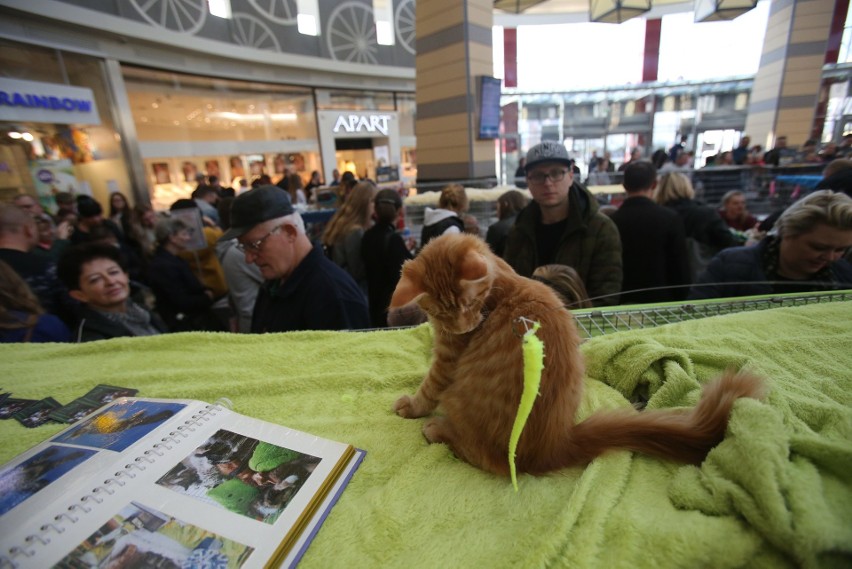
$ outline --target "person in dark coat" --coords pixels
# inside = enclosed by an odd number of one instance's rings
[[[691,281],[694,281],[716,254],[723,249],[738,245],[738,241],[714,208],[694,199],[695,193],[689,177],[679,172],[668,172],[660,177],[654,196],[656,203],[667,207],[676,212],[683,222],[687,240],[687,249],[690,261]]]
[[[361,253],[367,278],[370,318],[372,327],[386,327],[388,323],[388,307],[393,293],[399,280],[403,263],[413,257],[402,237],[396,232],[395,224],[402,206],[401,198],[395,190],[386,189],[378,192],[374,199],[376,220],[376,224],[364,233],[361,243]]]
[[[656,184],[657,170],[650,161],[634,161],[625,168],[623,185],[628,195],[620,207],[611,217],[619,231],[622,246],[623,280],[621,304],[653,303],[683,300],[686,296],[690,279],[685,232],[682,221],[676,213],[655,203],[652,198]]]
[[[852,159],[837,159],[830,162],[823,171],[823,178],[817,184],[815,190],[829,189],[838,192],[842,192],[852,197]]]
[[[293,207],[289,195],[274,186],[268,185],[255,188],[237,197],[231,207],[231,228],[223,235],[222,240],[238,239],[237,247],[245,254],[246,261],[257,265],[265,281],[259,291],[252,318],[251,333],[283,332],[301,330],[341,330],[370,328],[370,322],[367,301],[362,291],[348,273],[325,256],[321,250],[314,247],[305,232],[304,220]]]
[[[489,226],[486,235],[486,241],[489,245],[495,254],[502,257],[508,235],[511,228],[514,224],[517,214],[527,205],[527,199],[522,193],[516,190],[510,190],[500,195],[497,201],[497,216],[499,221]]]
[[[527,154],[527,175],[532,201],[519,213],[507,238],[503,258],[521,276],[530,277],[538,266],[550,264],[559,264],[573,267],[583,281],[594,306],[617,304],[622,285],[622,262],[621,245],[617,228],[610,218],[602,212],[593,195],[581,184],[575,180],[567,150],[562,143],[544,141],[531,148]]]
[[[37,298],[24,280],[6,262],[0,261],[0,343],[39,342],[67,342],[71,339],[69,330],[57,316],[45,313]]]
[[[852,264],[841,257],[852,245],[852,198],[842,193],[822,190],[802,198],[787,209],[776,222],[775,231],[756,245],[723,250],[710,263],[690,290],[689,299],[720,298],[768,294],[797,293],[852,288]]]
[[[176,255],[181,251],[186,250],[192,238],[191,228],[180,219],[174,218],[165,218],[158,222],[155,229],[158,246],[148,268],[148,280],[156,297],[157,311],[172,331],[208,330],[213,331],[223,330],[223,327],[211,310],[214,294],[201,283],[184,260]]]

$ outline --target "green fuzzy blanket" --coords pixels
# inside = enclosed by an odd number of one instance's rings
[[[649,399],[648,408],[692,406],[702,385],[728,367],[746,367],[768,378],[769,401],[741,400],[735,406],[727,436],[699,468],[674,464],[624,452],[611,452],[584,469],[574,468],[539,477],[521,475],[517,494],[508,480],[481,472],[454,458],[443,445],[427,445],[420,432],[422,420],[404,420],[391,413],[391,405],[400,394],[413,392],[430,365],[431,327],[364,333],[298,333],[257,336],[200,333],[117,340],[79,345],[0,345],[0,387],[18,397],[37,399],[50,396],[65,404],[100,383],[138,388],[140,397],[202,399],[231,398],[237,412],[353,444],[369,453],[304,557],[301,567],[651,567],[852,567],[852,302],[840,302],[729,315],[600,337],[584,344],[588,382],[579,418],[597,409],[628,405],[637,394]],[[13,420],[0,422],[0,463],[59,431],[59,424],[26,429]]]

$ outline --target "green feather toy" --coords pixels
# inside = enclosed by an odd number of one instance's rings
[[[522,337],[522,345],[524,376],[524,383],[518,411],[513,426],[509,443],[509,461],[511,480],[516,493],[518,489],[515,459],[517,445],[524,427],[532,409],[535,399],[539,394],[542,371],[544,367],[544,347],[542,341],[534,334],[540,327],[540,323],[523,318],[517,319],[527,327]]]

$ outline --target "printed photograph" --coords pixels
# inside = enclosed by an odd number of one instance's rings
[[[95,401],[89,401],[81,398],[76,400],[51,412],[49,418],[55,421],[69,424],[74,423],[86,417],[104,405]]]
[[[220,171],[219,164],[217,160],[206,160],[205,163],[206,176],[213,176],[220,177]]]
[[[95,387],[84,395],[81,399],[85,399],[89,401],[105,404],[122,397],[131,397],[138,393],[138,389],[126,388],[101,384]]]
[[[229,164],[231,172],[231,178],[241,177],[245,177],[245,170],[243,164],[242,158],[239,156],[231,156],[229,159]]]
[[[144,401],[123,401],[110,406],[94,416],[56,437],[53,442],[64,443],[120,451],[124,450],[156,428],[183,408],[185,404]]]
[[[280,153],[275,155],[273,159],[274,171],[275,174],[283,174],[288,165],[287,158],[285,154]]]
[[[91,535],[53,567],[65,569],[94,568],[160,568],[167,569],[198,568],[235,569],[241,567],[254,549],[215,534],[133,501]]]
[[[186,245],[186,250],[191,251],[196,251],[207,248],[207,244],[201,211],[197,208],[187,208],[174,210],[170,212],[170,217],[183,221],[189,228],[191,239]]]
[[[59,446],[50,446],[16,466],[0,468],[0,515],[4,514],[39,491],[57,480],[75,467],[96,454],[97,451]]]
[[[28,428],[34,428],[39,426],[50,420],[50,416],[53,411],[61,407],[60,403],[54,399],[49,397],[36,402],[15,413],[14,418],[24,426]]]
[[[182,171],[185,181],[191,183],[195,183],[198,172],[197,166],[193,162],[187,161],[182,162]]]
[[[20,399],[8,397],[0,403],[0,419],[9,419],[16,413],[35,403],[38,400]]]
[[[56,421],[70,424],[79,421],[102,406],[122,397],[131,397],[138,393],[137,389],[119,387],[101,384],[95,387],[83,396],[76,399],[64,406],[57,408],[50,414],[49,419]]]
[[[314,471],[320,462],[319,458],[225,430],[220,430],[157,481],[159,485],[249,518],[271,524],[275,522]]]
[[[249,172],[252,177],[256,177],[265,174],[266,165],[265,160],[263,155],[248,155],[247,159],[249,163]]]
[[[171,183],[171,179],[169,171],[168,163],[153,163],[152,168],[156,182],[156,184],[166,184]]]

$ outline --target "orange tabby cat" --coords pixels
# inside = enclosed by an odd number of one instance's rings
[[[520,316],[542,323],[536,335],[544,342],[545,357],[540,389],[516,450],[517,471],[538,474],[566,467],[586,464],[608,449],[626,449],[698,465],[710,449],[723,439],[731,407],[738,397],[762,397],[763,381],[755,376],[729,373],[706,387],[696,407],[688,412],[673,410],[639,412],[631,409],[600,412],[575,425],[574,417],[581,398],[584,372],[575,322],[553,291],[546,285],[520,277],[479,238],[468,235],[448,235],[432,240],[415,259],[406,262],[391,302],[392,309],[416,301],[428,315],[435,331],[433,362],[416,395],[399,397],[392,408],[405,419],[428,416],[440,405],[444,413],[430,418],[422,428],[428,442],[447,444],[457,456],[482,469],[504,475],[509,474],[508,443],[524,385],[521,342],[512,323]]]

